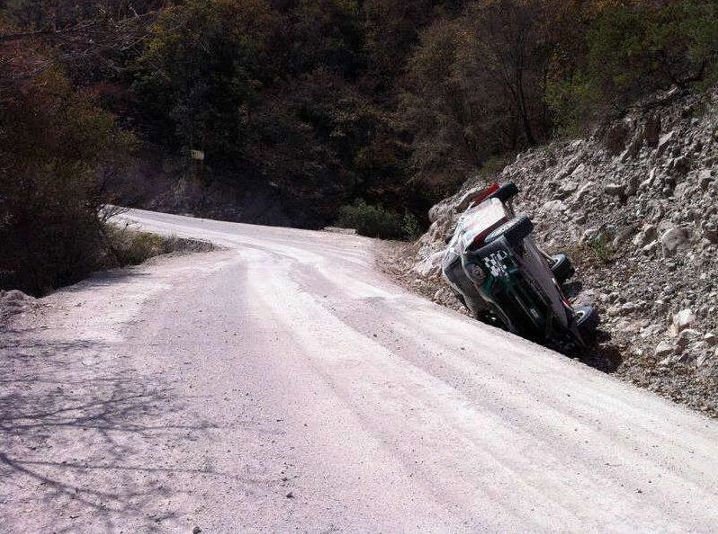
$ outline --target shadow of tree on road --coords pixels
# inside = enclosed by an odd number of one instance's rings
[[[78,518],[107,531],[122,529],[125,519],[135,526],[150,530],[175,517],[176,513],[167,503],[178,498],[176,486],[167,482],[176,476],[221,476],[205,466],[182,465],[171,453],[185,442],[194,440],[215,426],[197,417],[190,417],[184,408],[187,401],[158,377],[151,377],[122,367],[120,359],[107,344],[89,339],[47,341],[41,330],[7,331],[0,340],[0,476],[4,481],[0,494],[0,522],[9,527],[33,524],[32,510],[61,510],[61,515],[50,525],[40,522],[36,526],[59,532],[76,529],[71,522]],[[157,448],[167,451],[164,462],[158,462]]]

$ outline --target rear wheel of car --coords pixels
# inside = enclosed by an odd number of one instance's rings
[[[599,318],[598,311],[592,306],[582,306],[575,309],[575,317],[576,325],[582,337],[587,340],[593,337],[599,324]]]
[[[579,347],[579,342],[570,332],[566,331],[561,334],[553,336],[547,340],[547,345],[561,353],[567,355],[571,355],[575,353]]]
[[[484,244],[487,245],[503,236],[508,241],[509,245],[517,245],[533,231],[533,225],[530,219],[524,215],[520,215],[503,224],[490,233],[484,240]]]
[[[561,284],[571,278],[575,274],[575,270],[568,257],[564,254],[559,254],[552,256],[552,260],[551,269],[553,274],[557,281]]]
[[[491,198],[497,198],[502,202],[506,202],[518,194],[519,190],[515,183],[510,182],[501,186],[496,192],[491,195]]]

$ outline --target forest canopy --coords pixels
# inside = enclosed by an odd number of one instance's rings
[[[114,114],[142,140],[169,154],[186,156],[192,148],[205,152],[204,180],[218,180],[238,188],[267,181],[278,187],[289,209],[304,225],[321,224],[335,216],[340,205],[358,200],[395,206],[401,204],[421,217],[428,204],[445,194],[487,161],[544,141],[558,132],[577,131],[606,116],[618,114],[633,101],[658,89],[704,83],[715,76],[718,29],[716,2],[701,0],[627,2],[564,0],[315,0],[57,1],[8,0],[0,4],[3,55],[18,56],[41,48],[49,67],[62,71],[78,91],[95,91],[106,110]]]

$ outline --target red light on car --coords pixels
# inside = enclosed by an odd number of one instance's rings
[[[499,183],[494,182],[481,191],[472,201],[475,204],[479,204],[491,195],[500,189]]]

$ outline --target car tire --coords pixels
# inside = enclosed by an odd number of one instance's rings
[[[490,196],[490,198],[497,198],[502,202],[506,202],[512,198],[519,193],[519,190],[515,183],[509,182],[500,187],[499,189]]]
[[[564,254],[558,254],[551,257],[552,262],[550,267],[553,274],[558,283],[562,284],[569,279],[575,274],[575,270],[568,257]]]
[[[592,306],[582,306],[574,309],[576,326],[582,337],[586,339],[590,339],[594,336],[600,320],[599,318],[598,311]]]
[[[484,244],[487,245],[503,236],[511,246],[517,245],[533,231],[533,225],[528,216],[520,215],[503,224],[491,232],[484,240]]]
[[[555,335],[547,340],[547,346],[565,355],[569,355],[575,354],[581,343],[575,337],[575,336],[565,331],[563,334]]]

